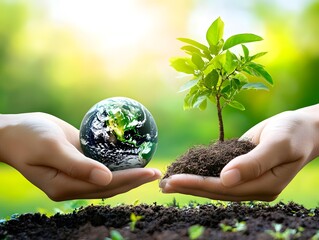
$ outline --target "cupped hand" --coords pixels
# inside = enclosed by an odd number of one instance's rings
[[[133,169],[118,171],[112,173],[107,167],[100,163],[83,155],[81,151],[79,140],[79,131],[69,124],[60,119],[48,114],[40,113],[24,113],[26,114],[0,115],[0,161],[4,162],[15,168],[32,183],[46,193],[49,198],[56,201],[85,198],[107,198],[130,190],[143,184],[160,178],[161,174],[158,169]]]
[[[304,109],[293,111],[284,112],[274,116],[258,124],[249,130],[242,136],[241,140],[249,140],[257,145],[253,150],[248,153],[235,158],[225,166],[221,173],[220,178],[214,177],[205,177],[187,174],[182,174],[174,175],[160,182],[160,186],[164,193],[180,193],[199,196],[219,200],[239,201],[254,200],[270,201],[274,200],[301,169],[310,161],[318,156],[319,133],[318,116],[318,104],[312,108],[310,107]],[[311,113],[316,110],[316,114]]]

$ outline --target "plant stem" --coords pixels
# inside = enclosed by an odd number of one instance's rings
[[[222,113],[222,108],[220,102],[220,96],[218,93],[216,96],[216,102],[218,118],[219,126],[219,141],[223,142],[224,140],[224,129]]]

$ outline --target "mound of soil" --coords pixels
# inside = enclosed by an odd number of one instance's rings
[[[184,173],[188,174],[192,174],[204,176],[208,176],[219,177],[221,171],[226,164],[236,157],[240,155],[245,154],[252,150],[256,145],[248,141],[238,141],[238,139],[229,139],[231,140],[219,141],[211,144],[207,146],[196,146],[190,149],[183,155],[179,157],[176,161],[169,165],[165,174],[163,178],[166,178],[172,175]]]
[[[189,231],[191,226],[198,225],[203,226],[204,231],[197,239],[274,239],[274,234],[279,239],[310,239],[314,236],[318,237],[319,221],[319,209],[307,209],[300,205],[293,203],[286,204],[280,203],[272,206],[264,203],[254,203],[204,204],[194,204],[180,208],[176,206],[164,206],[155,204],[149,205],[143,204],[138,206],[124,205],[115,207],[105,206],[88,206],[77,210],[69,214],[59,214],[49,217],[38,213],[21,215],[16,218],[0,223],[0,239],[95,239],[109,239],[112,233],[120,234],[125,239],[136,240],[160,239],[171,240],[195,239]],[[143,218],[137,221],[134,229],[130,229],[131,217],[132,213]]]

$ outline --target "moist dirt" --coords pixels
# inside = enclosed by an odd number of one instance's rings
[[[114,207],[98,205],[92,205],[80,208],[68,214],[59,214],[49,217],[40,213],[24,214],[0,224],[0,239],[89,239],[100,240],[112,239],[110,235],[116,233],[121,235],[122,239],[139,240],[155,239],[159,240],[208,239],[249,239],[253,240],[264,239],[318,239],[319,221],[319,208],[309,209],[294,203],[280,203],[273,205],[262,203],[231,203],[219,202],[215,204],[199,204],[193,203],[183,207],[157,205],[156,203],[149,205],[143,204],[135,206],[131,205],[122,205]],[[191,237],[190,228],[195,225],[200,225],[204,231],[196,238]],[[134,229],[131,228],[131,213],[142,218],[136,222]]]
[[[245,154],[252,150],[255,146],[254,144],[248,141],[240,141],[237,139],[229,139],[231,140],[220,141],[212,143],[208,145],[203,145],[195,146],[191,148],[183,155],[176,159],[176,161],[169,165],[163,178],[166,178],[172,175],[185,173],[186,174],[192,174],[204,176],[208,176],[219,177],[221,171],[226,164],[236,157],[240,155]]]

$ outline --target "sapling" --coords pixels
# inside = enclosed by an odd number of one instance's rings
[[[304,228],[300,227],[297,229],[293,229],[287,228],[284,230],[281,228],[283,227],[281,224],[275,223],[273,225],[274,230],[269,230],[271,229],[265,230],[265,234],[266,233],[273,237],[273,239],[280,240],[286,240],[295,239],[299,239],[301,235],[304,230]]]
[[[263,40],[260,36],[249,33],[236,34],[224,40],[223,38],[224,32],[224,23],[220,17],[211,24],[206,33],[206,38],[208,45],[203,44],[194,40],[187,38],[177,38],[182,42],[187,44],[181,48],[189,57],[177,57],[171,58],[171,66],[179,72],[185,73],[192,78],[180,88],[180,92],[188,91],[184,100],[184,109],[197,108],[205,110],[209,101],[216,105],[219,125],[219,141],[224,141],[224,126],[222,112],[225,107],[228,106],[241,110],[245,110],[245,106],[234,98],[244,90],[252,89],[259,90],[268,90],[268,86],[261,82],[250,82],[246,74],[257,77],[262,79],[270,85],[274,84],[272,78],[262,65],[255,62],[256,59],[266,54],[266,52],[260,52],[251,56],[249,49],[244,44]],[[242,51],[242,55],[237,55],[229,49],[241,44]]]
[[[238,222],[237,219],[234,225],[235,226],[224,224],[225,223],[220,223],[219,225],[222,231],[225,232],[243,232],[247,230],[247,226],[245,221]]]
[[[200,225],[196,224],[197,225],[193,225],[188,228],[188,233],[189,237],[191,240],[195,240],[202,236],[205,230],[205,227],[204,227]]]
[[[123,236],[117,231],[115,230],[111,230],[110,233],[110,238],[107,237],[103,240],[125,240]]]
[[[132,232],[136,230],[135,229],[136,224],[139,220],[143,219],[143,216],[136,215],[133,213],[131,213],[130,218],[131,222],[130,223],[130,229]]]

